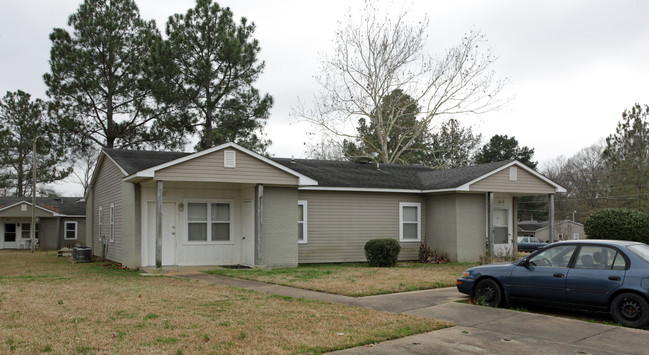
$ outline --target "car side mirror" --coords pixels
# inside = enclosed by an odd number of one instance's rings
[[[518,265],[519,266],[523,266],[529,269],[530,265],[529,262],[529,258],[527,257],[525,258],[523,258]]]

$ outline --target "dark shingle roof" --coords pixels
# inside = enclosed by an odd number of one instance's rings
[[[376,163],[362,163],[343,161],[311,160],[300,159],[272,158],[272,160],[317,181],[320,187],[378,188],[401,189],[419,189],[420,183],[416,174],[431,170],[431,168],[415,165],[379,164],[378,169]]]
[[[379,188],[398,189],[432,190],[458,187],[511,162],[506,161],[452,169],[436,170],[432,168],[418,165],[379,164],[378,170],[376,163],[364,163],[337,161],[273,158],[274,161],[311,178],[318,181],[318,186],[323,187]]]
[[[79,197],[36,197],[36,205],[46,209],[60,214],[69,215],[85,215],[85,202],[78,202],[82,199]],[[23,201],[27,202],[31,205],[32,201],[32,197],[0,197],[0,209],[16,204]]]
[[[427,190],[447,189],[455,188],[480,177],[511,162],[505,161],[460,168],[439,170],[419,165],[378,164],[372,163],[365,163],[341,161],[277,158],[270,158],[275,162],[317,181],[319,187],[366,188],[390,189]],[[184,157],[192,153],[112,149],[104,149],[104,152],[130,175],[140,171]]]
[[[138,150],[112,149],[106,148],[102,150],[119,165],[123,169],[130,175],[143,170],[189,155],[192,153],[178,152],[150,151]]]

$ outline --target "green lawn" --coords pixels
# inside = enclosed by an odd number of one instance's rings
[[[168,353],[178,354],[189,353],[319,353],[364,345],[447,327],[451,324],[430,319],[370,310],[357,307],[286,297],[281,297],[204,282],[160,276],[141,276],[139,272],[115,269],[98,263],[74,264],[52,252],[0,251],[0,354],[71,353],[93,354],[124,353],[135,354]]]
[[[295,268],[267,269],[258,268],[252,269],[232,269],[218,268],[214,270],[208,270],[209,273],[294,287],[355,297],[446,287],[454,287],[457,279],[464,270],[478,264],[474,263],[424,264],[412,262],[403,262],[392,268],[383,268],[369,267],[366,263],[348,264],[305,264]]]

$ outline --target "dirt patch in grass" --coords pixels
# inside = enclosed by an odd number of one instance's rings
[[[108,269],[94,264],[72,264],[66,259],[56,257],[54,253],[16,252],[0,254],[0,353],[131,353],[317,353],[377,342],[446,327],[451,324],[428,319],[308,300],[274,296],[202,282],[162,277],[144,277],[133,271]]]
[[[421,264],[414,263],[399,263],[397,267],[387,268],[368,267],[367,264],[333,264],[301,265],[297,268],[277,269],[268,270],[264,269],[235,270],[223,269],[210,270],[206,272],[222,275],[324,292],[356,297],[455,286],[456,280],[464,270],[478,264],[471,263]]]

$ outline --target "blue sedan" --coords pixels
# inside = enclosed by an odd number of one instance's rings
[[[602,240],[579,240],[554,243],[516,262],[504,264],[495,264],[479,266],[467,269],[457,281],[457,287],[460,292],[476,298],[479,303],[491,306],[499,306],[517,301],[521,301],[605,311],[609,312],[615,321],[629,327],[642,328],[649,326],[649,246],[637,242]]]

